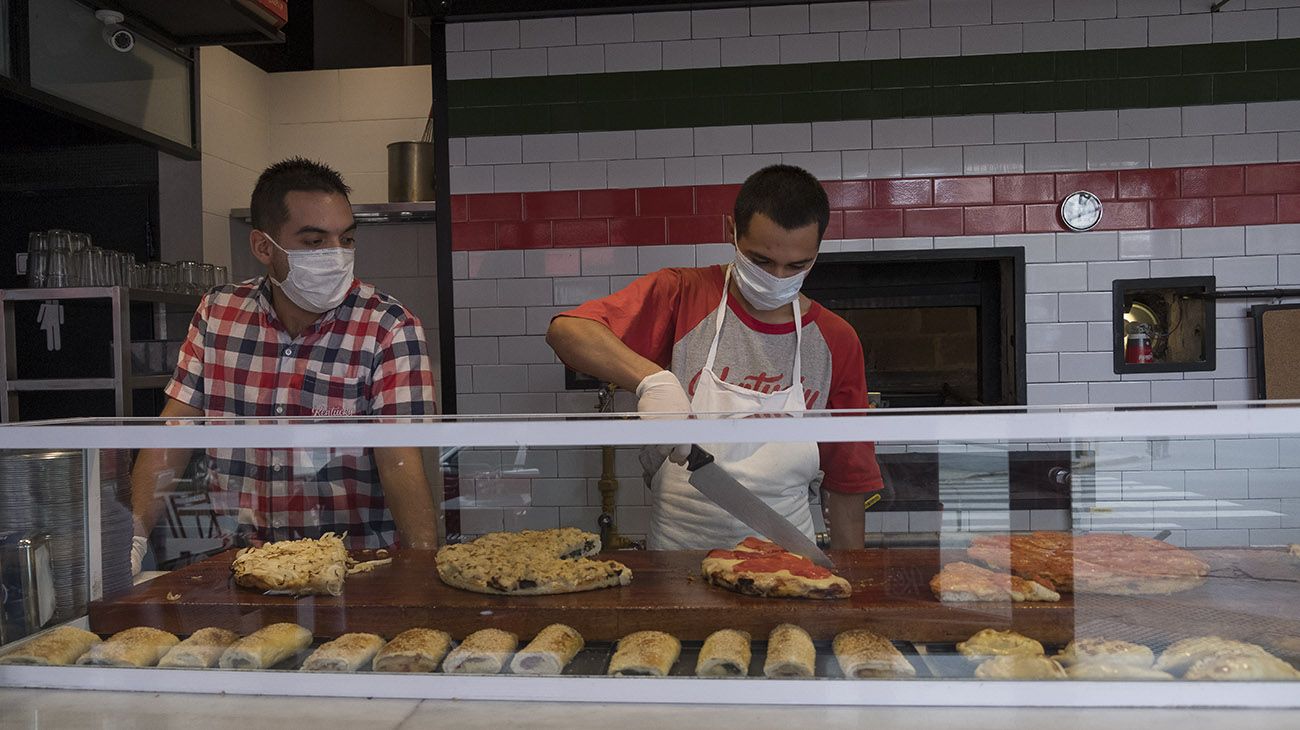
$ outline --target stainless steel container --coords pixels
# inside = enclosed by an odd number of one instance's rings
[[[434,200],[434,149],[432,143],[412,141],[392,142],[387,146],[388,154],[388,202],[409,202]]]
[[[56,598],[49,535],[37,532],[23,533],[7,533],[0,536],[0,644],[16,640],[36,632],[53,618],[56,610]]]
[[[48,548],[52,565],[56,618],[60,621],[83,617],[88,602],[87,529],[83,451],[37,451],[0,449],[0,533],[28,534],[34,531],[49,535]]]

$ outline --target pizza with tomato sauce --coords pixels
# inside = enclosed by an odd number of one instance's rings
[[[755,537],[748,537],[731,550],[712,550],[702,562],[702,576],[711,584],[744,594],[758,596],[820,599],[847,598],[852,594],[849,582],[802,556],[791,553],[774,543]]]
[[[1148,538],[1116,533],[1091,533],[1074,535],[1068,532],[1041,531],[1028,534],[983,536],[973,539],[967,551],[968,555],[997,570],[1007,570],[1023,578],[1054,586],[1057,591],[1122,595],[1153,594],[1168,594],[1193,588],[1203,583],[1209,569],[1209,565],[1187,550]]]

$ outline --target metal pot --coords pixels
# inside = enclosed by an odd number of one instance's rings
[[[432,200],[435,194],[434,181],[434,149],[431,142],[404,141],[391,143],[387,146],[388,154],[388,202],[408,202]]]

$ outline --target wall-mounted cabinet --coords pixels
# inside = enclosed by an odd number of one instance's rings
[[[1216,369],[1216,323],[1214,302],[1215,278],[1211,276],[1116,280],[1113,285],[1113,345],[1115,373],[1134,373],[1208,371]]]
[[[288,0],[187,0],[181,3],[174,0],[117,0],[108,4],[130,16],[135,17],[156,31],[166,36],[179,46],[228,45],[284,42],[284,36],[280,29],[288,20]]]
[[[187,147],[195,146],[193,59],[137,34],[132,48],[124,50],[126,44],[115,46],[105,41],[105,24],[96,18],[91,8],[73,0],[44,0],[28,5],[30,86],[35,89]]]

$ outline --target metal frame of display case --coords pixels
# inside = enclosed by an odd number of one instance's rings
[[[697,418],[641,421],[632,414],[522,417],[514,416],[278,420],[253,424],[230,420],[91,419],[0,425],[0,448],[270,447],[445,446],[542,446],[700,441],[735,443],[763,441],[992,442],[1023,440],[1151,439],[1211,436],[1293,436],[1300,432],[1300,400],[1210,404],[1178,404],[1140,408],[1099,406],[836,412],[807,412],[794,429],[786,419]],[[769,705],[913,705],[1057,707],[1219,707],[1300,708],[1297,682],[1220,682],[1210,692],[1202,682],[916,680],[820,680],[728,679],[724,693],[707,678],[570,677],[326,674],[285,671],[247,671],[0,666],[0,687],[52,688],[349,697]],[[98,479],[98,454],[85,459],[89,483]],[[92,552],[89,567],[94,577],[101,556]]]
[[[178,306],[194,312],[201,298],[197,295],[115,287],[98,287],[39,288],[0,290],[0,301],[3,305],[3,315],[0,319],[0,414],[0,421],[9,422],[18,420],[18,392],[27,391],[76,390],[114,390],[115,413],[119,416],[132,416],[132,394],[134,390],[163,388],[170,378],[170,374],[134,375],[131,368],[130,307],[132,303],[149,303],[153,305],[153,326],[157,339],[167,339],[167,306]],[[94,299],[110,299],[112,315],[112,352],[113,376],[103,378],[18,379],[17,374],[16,328],[14,302],[57,300],[90,300]]]

